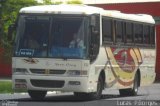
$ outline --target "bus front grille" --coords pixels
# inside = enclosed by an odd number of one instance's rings
[[[30,72],[34,74],[65,74],[66,70],[47,70],[47,71],[44,69],[30,69]]]
[[[54,88],[62,88],[64,85],[65,81],[59,80],[38,80],[32,79],[30,80],[32,85],[36,87],[41,87]]]

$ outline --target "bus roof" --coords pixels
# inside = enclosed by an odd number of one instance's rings
[[[97,7],[90,6],[84,5],[79,5],[71,4],[73,5],[69,4],[71,5],[65,4],[62,4],[58,5],[45,5],[37,6],[25,7],[20,10],[20,13],[38,13],[55,14],[101,14],[103,16],[113,17],[115,18],[129,20],[141,22],[155,24],[155,22],[152,16],[151,15],[143,14],[129,14],[121,13],[120,11],[112,10],[105,10],[101,8]]]
[[[114,17],[114,18],[127,20],[141,22],[153,24],[155,24],[155,22],[152,16],[147,14],[131,14],[121,13],[120,11],[110,10],[106,10],[102,12],[102,16]]]
[[[71,4],[73,5],[69,4],[71,5],[63,4],[59,4],[61,5],[48,5],[34,6],[22,8],[20,11],[20,13],[46,13],[61,14],[89,14],[100,13],[101,9],[102,10],[104,9],[96,7],[84,5],[77,5],[73,4],[75,5]]]

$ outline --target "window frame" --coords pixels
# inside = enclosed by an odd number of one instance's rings
[[[151,48],[155,47],[155,44],[151,44],[151,43],[149,44],[144,42],[144,26],[154,27],[154,29],[153,30],[155,30],[155,24],[141,22],[128,20],[122,19],[111,17],[106,16],[102,16],[102,21],[103,19],[104,18],[112,20],[112,35],[113,39],[112,42],[107,42],[107,43],[103,41],[103,29],[102,32],[102,45],[106,45],[115,47],[116,46],[131,47],[146,48]],[[140,43],[136,43],[135,34],[135,24],[140,24],[142,28],[142,34],[141,32],[142,39],[141,37],[142,41]],[[122,32],[123,34],[121,38],[122,40],[121,42],[117,41],[117,33],[116,35],[117,29],[116,31],[117,22],[121,22],[123,23],[122,28],[123,26],[122,30],[123,30]],[[130,43],[125,40],[127,39],[126,32],[126,23],[131,23],[132,25],[132,30],[131,28],[132,34],[132,42],[130,42]],[[153,37],[155,40],[156,35],[155,34],[155,31],[154,31],[153,32],[153,33],[155,37]],[[102,30],[103,28],[103,20],[102,22]],[[149,34],[151,37],[151,31],[150,34]],[[115,35],[114,33],[115,30]],[[151,28],[149,29],[151,30]]]
[[[102,44],[104,45],[108,44],[106,45],[113,45],[114,43],[113,31],[114,29],[112,28],[114,28],[113,24],[114,22],[112,21],[115,21],[111,18],[107,17],[102,17]],[[111,33],[110,31],[111,35],[111,37],[110,35],[111,39],[110,37],[111,41],[107,40],[105,42],[104,34],[103,29],[104,31],[103,27],[104,28],[103,24],[104,25],[103,21],[105,20],[105,19],[110,21],[111,22],[110,29]]]

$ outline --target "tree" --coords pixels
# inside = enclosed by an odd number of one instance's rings
[[[9,25],[15,22],[16,19],[18,15],[19,10],[23,7],[33,5],[37,5],[38,3],[34,0],[5,0],[5,1],[2,6],[2,21],[3,29],[6,37],[7,30]]]
[[[46,5],[49,4],[62,4],[64,2],[61,0],[60,1],[54,0],[56,1],[52,0],[43,0],[43,3],[41,3]],[[68,4],[82,4],[82,1],[80,0],[66,0],[65,3]]]
[[[8,62],[6,63],[11,62],[12,46],[8,40],[7,41],[7,37],[8,27],[16,21],[19,11],[22,7],[24,7],[34,5],[38,5],[37,1],[33,0],[0,0],[0,6],[1,4],[0,11],[0,29],[1,27],[0,32],[0,49],[3,49],[3,55],[1,51],[0,55],[1,53],[0,57],[0,61],[6,62]]]
[[[2,5],[4,4],[5,0],[0,0],[0,38],[1,40],[2,32]]]
[[[4,61],[8,62],[6,63],[11,62],[12,50],[12,46],[10,42],[8,41],[7,36],[8,29],[11,24],[15,23],[16,20],[20,9],[23,7],[38,5],[41,4],[36,2],[38,1],[34,0],[0,0],[0,51],[3,50],[4,50],[2,54],[2,52],[0,52],[0,61]],[[41,3],[42,5],[47,4],[61,4],[64,3],[60,1],[58,2],[59,1],[52,2],[52,0],[43,0],[43,3]],[[81,4],[83,3],[79,0],[71,0],[66,2],[68,4]]]
[[[49,4],[52,4],[51,0],[43,0],[43,4],[47,4],[45,5]]]
[[[82,1],[80,0],[71,0],[67,1],[67,4],[82,4]]]

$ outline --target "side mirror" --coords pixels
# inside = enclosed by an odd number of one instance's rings
[[[90,50],[90,62],[92,62],[96,59],[99,52],[99,43],[100,45],[99,41],[100,43],[99,37],[100,39],[100,14],[91,14],[90,17],[90,21],[91,35]]]
[[[90,19],[91,17],[90,21],[90,25],[93,27],[97,26],[96,25],[96,16],[94,15],[95,14],[91,15]]]
[[[99,33],[99,29],[100,25],[99,27],[100,19],[100,18],[99,14],[91,14],[90,17],[90,21],[91,33],[95,35],[98,35]]]
[[[8,40],[11,41],[12,41],[13,35],[13,31],[14,33],[16,26],[15,28],[15,24],[11,24],[8,28]]]

